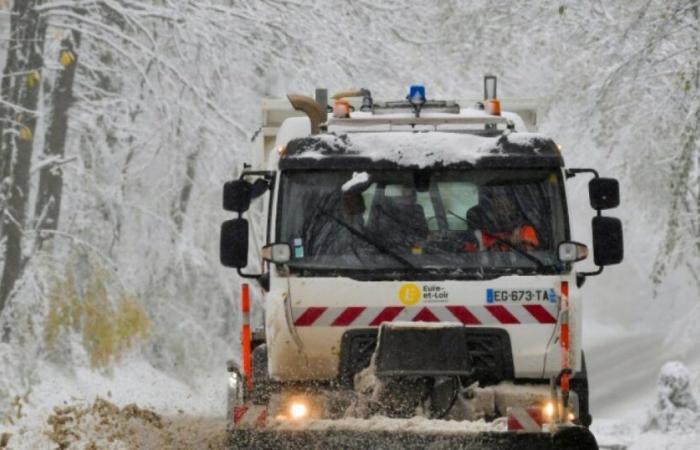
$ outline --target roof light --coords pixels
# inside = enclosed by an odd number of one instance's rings
[[[426,99],[425,88],[423,85],[411,85],[409,89],[409,93],[408,98],[409,101],[414,104],[418,104],[425,103]]]
[[[492,115],[499,116],[501,115],[500,101],[496,99],[489,99],[484,102],[484,108],[485,112]]]
[[[340,98],[335,101],[333,108],[333,116],[336,118],[350,118],[350,114],[351,108],[349,101],[345,98]]]
[[[425,87],[422,85],[411,85],[409,89],[409,93],[407,99],[410,103],[414,109],[415,117],[420,117],[420,112],[422,108],[426,101]]]

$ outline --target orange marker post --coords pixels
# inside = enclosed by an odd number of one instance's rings
[[[571,365],[570,356],[570,339],[569,316],[569,289],[568,282],[561,282],[562,315],[560,329],[561,363],[561,374],[560,387],[564,406],[567,406],[570,388]],[[567,418],[567,407],[563,412],[562,417]]]
[[[252,391],[252,369],[251,346],[250,310],[250,285],[244,282],[241,286],[241,305],[242,317],[241,336],[243,371],[246,378],[247,390]]]

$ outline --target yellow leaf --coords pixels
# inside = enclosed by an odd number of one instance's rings
[[[27,75],[27,84],[30,88],[36,86],[40,80],[41,76],[39,72],[35,70],[34,70]]]
[[[26,141],[31,141],[33,138],[33,134],[31,130],[27,127],[25,126],[20,129],[19,134],[20,139]]]
[[[60,59],[60,63],[65,67],[70,65],[75,62],[75,57],[71,51],[66,50],[61,53]]]

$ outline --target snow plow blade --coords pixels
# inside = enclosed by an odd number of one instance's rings
[[[581,427],[562,429],[554,434],[545,433],[505,432],[455,433],[450,434],[440,433],[374,430],[365,431],[357,430],[288,430],[236,429],[229,434],[229,449],[324,449],[340,448],[347,449],[455,449],[472,450],[560,450],[598,450],[598,446],[594,437],[588,429]]]

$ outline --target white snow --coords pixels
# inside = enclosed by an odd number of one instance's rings
[[[167,416],[178,416],[185,413],[189,416],[219,418],[224,416],[227,376],[226,372],[213,374],[201,373],[195,376],[197,385],[188,385],[171,377],[142,360],[134,358],[126,360],[110,372],[103,374],[84,367],[76,367],[74,373],[70,373],[52,364],[42,362],[39,366],[37,377],[42,381],[34,386],[27,401],[22,404],[21,411],[13,424],[0,429],[12,434],[10,448],[21,449],[50,448],[51,443],[43,432],[49,429],[45,420],[53,411],[56,406],[89,405],[99,397],[121,407],[135,402],[139,407],[151,409]]]
[[[538,140],[545,139],[545,136],[539,133],[527,132],[519,132],[515,133],[508,134],[508,141],[517,145],[531,145],[534,141]]]
[[[469,117],[480,118],[499,117],[489,114],[483,110],[471,107],[469,107],[460,109],[460,115],[462,116]]]
[[[426,167],[437,163],[450,164],[462,162],[475,163],[482,157],[503,155],[498,144],[500,137],[485,137],[462,133],[436,132],[392,132],[390,133],[354,133],[340,136],[332,135],[321,135],[317,137],[335,151],[345,151],[349,154],[368,158],[374,161],[388,160],[403,165],[414,165],[420,167]],[[511,133],[506,137],[510,141],[519,144],[530,144],[533,139],[544,137],[534,133]],[[297,158],[323,159],[327,156],[314,149],[310,149],[293,156]]]
[[[249,139],[260,124],[260,97],[312,91],[316,86],[343,87],[351,80],[371,88],[374,94],[400,97],[409,83],[422,79],[434,98],[479,94],[483,70],[498,71],[501,94],[543,98],[539,128],[564,146],[563,154],[569,167],[592,167],[621,180],[622,206],[609,212],[624,222],[626,261],[587,281],[584,290],[584,331],[595,431],[600,443],[622,443],[634,449],[696,449],[700,438],[697,431],[644,431],[648,416],[658,413],[655,380],[666,361],[679,359],[688,367],[690,392],[700,394],[700,306],[698,302],[697,206],[698,176],[695,162],[684,182],[680,161],[697,161],[697,144],[684,158],[682,138],[696,135],[697,86],[685,83],[696,71],[697,53],[694,9],[680,0],[605,2],[592,8],[588,2],[561,2],[559,10],[550,2],[505,2],[498,8],[488,8],[488,2],[433,2],[418,14],[404,2],[316,2],[246,2],[243,7],[205,0],[194,2],[120,2],[120,10],[138,32],[124,33],[118,22],[102,24],[99,7],[80,20],[66,16],[75,1],[45,3],[52,11],[45,63],[51,70],[66,23],[83,32],[89,44],[81,49],[75,105],[71,108],[66,158],[79,158],[62,167],[66,175],[59,238],[43,256],[32,254],[20,293],[2,315],[3,324],[16,324],[9,342],[0,344],[0,401],[29,392],[20,425],[1,424],[0,432],[35,423],[34,433],[40,435],[46,411],[57,403],[111,393],[118,401],[141,401],[166,410],[181,406],[212,415],[223,408],[224,398],[177,380],[205,380],[193,369],[208,364],[223,368],[225,360],[236,355],[237,307],[230,304],[240,282],[231,271],[218,267],[216,225],[228,217],[219,208],[221,186],[248,160]],[[155,322],[153,340],[132,359],[116,365],[111,376],[92,369],[73,353],[47,352],[42,338],[49,281],[35,268],[40,265],[58,277],[78,259],[81,267],[102,265],[119,288],[140,296]],[[567,181],[573,238],[590,244],[590,217],[585,176]],[[193,180],[192,198],[181,229],[172,222],[172,206],[178,203],[185,180]],[[281,141],[308,134],[308,118],[298,118],[294,130],[280,130]],[[39,124],[34,152],[36,169],[46,124]],[[0,47],[7,48],[10,14],[2,14],[4,40]],[[252,228],[251,248],[261,241],[263,227]],[[49,95],[39,105],[40,122],[45,122]],[[196,163],[194,176],[184,169],[190,155]],[[226,380],[211,379],[210,389],[222,389]],[[671,227],[675,221],[679,234],[665,242]],[[59,355],[62,365],[49,365],[44,360]],[[304,26],[280,28],[280,16],[289,24]],[[27,199],[35,199],[36,178]],[[260,202],[250,214],[261,217]],[[47,86],[56,77],[47,69]],[[395,25],[411,22],[411,30]],[[26,235],[34,234],[30,219]]]
[[[368,182],[370,178],[368,172],[354,172],[351,179],[342,185],[341,190],[344,192],[350,191],[354,186],[360,185]]]
[[[687,432],[696,429],[700,423],[700,415],[698,415],[698,405],[690,386],[690,373],[685,365],[676,361],[672,361],[663,366],[657,382],[657,399],[655,404],[649,412],[644,431],[681,432]]]
[[[471,421],[455,421],[432,419],[421,417],[415,417],[408,419],[389,418],[384,416],[374,416],[367,419],[349,418],[334,420],[319,420],[291,421],[273,420],[270,426],[277,429],[312,430],[356,430],[417,432],[432,432],[445,434],[474,433],[488,431],[504,431],[508,428],[505,420],[497,420],[489,423],[483,420]]]
[[[628,333],[627,339],[614,339],[604,333],[600,336],[607,342],[604,348],[588,348],[587,359],[590,374],[597,375],[591,381],[594,423],[591,427],[599,445],[621,450],[696,450],[700,441],[700,420],[693,410],[694,396],[693,380],[698,378],[697,363],[693,364],[694,369],[691,373],[684,365],[677,362],[662,363],[666,351],[659,345],[654,343],[655,339],[634,333]],[[596,370],[595,355],[599,355],[606,365],[605,371]],[[656,393],[653,388],[653,377],[658,375]],[[606,347],[610,355],[604,355]]]
[[[507,111],[502,111],[501,116],[511,121],[514,125],[516,131],[523,132],[527,130],[524,120],[518,114]]]

